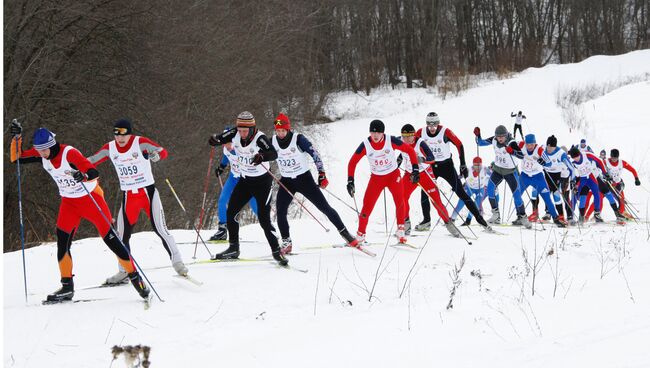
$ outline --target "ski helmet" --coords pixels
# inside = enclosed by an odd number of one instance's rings
[[[371,132],[375,132],[384,133],[385,131],[385,127],[384,123],[380,120],[376,120],[378,119],[371,121],[369,131]]]
[[[499,137],[500,136],[506,136],[508,135],[508,131],[506,127],[504,125],[500,125],[496,127],[495,132],[495,136]]]
[[[440,123],[440,120],[438,114],[435,112],[429,112],[427,115],[426,120],[426,124],[429,125],[436,125]]]
[[[415,128],[410,124],[405,124],[401,129],[401,135],[404,136],[414,136],[415,134]]]

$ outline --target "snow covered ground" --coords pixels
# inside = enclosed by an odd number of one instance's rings
[[[475,226],[470,229],[479,237],[470,244],[448,236],[439,225],[432,233],[417,233],[409,242],[424,250],[387,248],[385,229],[393,227],[394,217],[389,194],[387,225],[381,198],[371,219],[369,236],[376,259],[352,249],[333,249],[325,246],[342,242],[334,231],[326,232],[305,215],[291,222],[296,254],[289,262],[308,273],[281,269],[265,259],[270,254],[259,225],[246,226],[242,231],[242,256],[255,262],[190,264],[190,274],[204,283],[201,287],[175,277],[158,239],[150,232],[136,233],[132,239],[134,254],[165,302],[156,301],[146,312],[131,286],[88,290],[116,270],[115,259],[98,238],[78,239],[74,244],[76,298],[105,300],[65,305],[43,306],[39,302],[59,285],[55,243],[27,250],[29,301],[24,303],[20,252],[4,254],[4,367],[109,367],[112,345],[150,345],[152,367],[202,366],[376,367],[452,365],[459,367],[650,367],[650,229],[647,222],[620,227],[608,224],[565,231],[546,225],[546,231],[529,231],[511,227],[497,227],[504,235],[488,235]],[[504,80],[485,81],[458,97],[442,100],[425,90],[380,90],[367,97],[346,93],[335,96],[329,113],[343,120],[307,129],[324,155],[332,192],[352,204],[345,190],[347,160],[366,133],[369,121],[377,117],[386,122],[388,133],[397,134],[404,122],[423,127],[426,113],[433,110],[465,142],[468,161],[476,154],[471,131],[476,124],[487,134],[500,122],[511,128],[510,111],[523,110],[528,119],[523,131],[534,131],[541,143],[552,133],[566,146],[586,136],[594,150],[620,148],[622,157],[636,166],[645,188],[635,187],[626,173],[626,196],[646,220],[650,185],[647,138],[650,132],[649,81],[638,81],[581,104],[588,126],[583,131],[569,130],[555,101],[558,89],[601,83],[650,73],[650,50],[615,56],[597,56],[576,64],[530,69]],[[192,262],[195,236],[191,231],[173,230],[187,262]],[[355,213],[330,196],[350,230],[356,230]],[[357,193],[363,193],[367,179],[367,164],[362,161],[356,172]],[[413,195],[411,218],[421,219],[417,195]],[[209,258],[206,250],[199,244],[196,261]],[[458,286],[449,309],[453,278]],[[607,205],[603,211],[606,221],[614,218]],[[480,154],[488,161],[493,153],[484,148]],[[225,246],[209,245],[212,254]],[[111,366],[125,366],[121,359]],[[502,199],[508,207],[510,195]]]

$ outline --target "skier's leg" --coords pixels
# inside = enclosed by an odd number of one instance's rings
[[[493,210],[498,209],[498,202],[496,199],[496,193],[499,185],[505,177],[495,171],[493,171],[490,177],[487,188],[488,196],[490,205]]]
[[[364,194],[362,208],[359,216],[358,233],[365,234],[370,215],[373,210],[377,200],[382,191],[386,186],[382,176],[371,174],[366,191]]]
[[[388,188],[392,195],[396,209],[396,221],[399,229],[400,224],[403,226],[405,222],[405,202],[403,188],[401,181],[400,170],[396,170],[392,173],[387,175],[388,184]],[[404,180],[410,180],[408,177]]]
[[[274,228],[271,223],[270,210],[270,205],[272,194],[271,188],[272,184],[272,179],[270,175],[261,175],[263,176],[253,179],[247,186],[252,193],[256,200],[258,205],[258,219],[272,252],[277,252],[279,249],[278,239]]]
[[[410,218],[410,208],[409,199],[411,195],[418,185],[413,183],[409,180],[409,172],[405,172],[401,179],[401,184],[403,188],[404,204],[404,208],[405,218],[408,219]],[[421,175],[421,179],[422,177],[425,175]]]
[[[219,224],[225,224],[227,221],[227,209],[229,200],[232,194],[233,190],[235,186],[239,180],[239,178],[234,177],[231,172],[224,184],[218,199],[218,220]]]
[[[431,212],[431,208],[429,203],[429,199],[427,195],[424,190],[421,190],[420,195],[420,201],[423,218],[422,223],[426,223],[431,221],[430,212]]]
[[[420,176],[420,183],[425,190],[425,193],[428,194],[428,197],[438,214],[442,221],[445,223],[449,222],[450,218],[448,213],[442,201],[440,196],[439,189],[436,184],[429,175],[424,174]]]
[[[235,244],[238,248],[239,242],[239,225],[237,216],[238,216],[241,210],[253,195],[249,191],[247,185],[244,183],[249,179],[240,179],[235,186],[228,202],[227,209],[227,225],[229,236],[229,240],[230,244]]]
[[[287,191],[282,188],[280,188],[277,194],[276,201],[276,206],[277,222],[281,236],[284,239],[290,238],[290,233],[288,219],[287,220],[289,206],[292,202],[293,198]],[[281,180],[284,185],[293,193],[295,193],[295,189],[291,183],[294,179],[290,179],[282,178]]]
[[[73,264],[70,249],[72,240],[78,226],[81,218],[78,214],[75,207],[70,203],[74,201],[67,198],[62,198],[59,208],[56,227],[57,243],[57,259],[61,278],[71,278],[72,274]]]
[[[336,210],[328,203],[325,197],[309,172],[300,176],[299,177],[300,182],[299,185],[299,192],[303,194],[307,200],[308,200],[321,212],[326,215],[328,219],[336,228],[339,232],[346,228]]]
[[[534,183],[534,187],[544,201],[546,208],[549,212],[551,214],[552,218],[556,218],[558,215],[553,201],[551,198],[551,193],[549,189],[543,173],[538,173],[533,178]]]
[[[153,184],[145,188],[149,199],[149,206],[146,210],[151,222],[152,227],[161,240],[165,249],[170,257],[172,263],[182,262],[182,256],[176,244],[175,240],[169,231],[167,227],[163,208],[158,191]]]

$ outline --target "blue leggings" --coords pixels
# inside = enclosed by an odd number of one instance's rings
[[[219,224],[225,224],[227,221],[227,206],[232,193],[234,188],[239,181],[239,177],[234,177],[232,173],[230,173],[224,185],[219,197],[218,202],[218,214]],[[258,213],[257,204],[253,196],[249,202],[250,207],[257,216]]]
[[[474,200],[478,208],[481,213],[483,212],[482,207],[483,202],[487,196],[487,188],[484,186],[483,190],[477,189],[473,189],[466,186],[465,185],[465,189],[469,196],[474,198]],[[465,206],[464,202],[461,200],[459,200],[451,217],[452,219],[456,219],[456,218],[460,212]],[[473,217],[470,211],[466,219],[470,221]],[[497,193],[495,199],[498,203],[499,197]]]
[[[532,176],[524,173],[520,177],[520,184],[519,188],[522,193],[530,186],[537,191],[544,201],[548,210],[553,218],[557,218],[558,214],[552,199],[551,198],[549,189],[543,173],[539,173]]]
[[[516,208],[523,208],[523,203],[521,195],[522,191],[518,187],[518,176],[516,171],[512,173],[505,176],[493,171],[487,186],[487,192],[491,206],[494,209],[498,208],[498,196],[496,190],[500,183],[505,180],[512,192],[515,205]]]

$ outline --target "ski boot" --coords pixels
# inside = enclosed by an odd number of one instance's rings
[[[517,215],[517,219],[511,224],[514,226],[523,226],[528,229],[532,229],[532,225],[529,221],[528,217],[524,214],[522,215]]]
[[[453,222],[450,221],[444,224],[444,225],[448,232],[453,236],[458,238],[459,236],[460,238],[460,233],[456,226]]]
[[[227,240],[227,231],[226,224],[219,224],[218,227],[218,231],[211,237],[210,237],[209,241],[223,241]]]
[[[557,226],[561,228],[563,228],[567,227],[568,224],[564,219],[562,215],[558,215],[557,217],[553,218],[553,223]]]
[[[470,226],[471,222],[471,220],[472,219],[468,218],[459,226]]]
[[[580,214],[578,220],[578,224],[581,225],[585,223],[585,218],[584,214]]]
[[[288,265],[288,261],[282,253],[280,249],[275,249],[277,250],[272,251],[272,255],[275,260],[277,261],[280,266],[286,266]]]
[[[124,284],[128,283],[128,275],[126,271],[124,271],[120,266],[120,268],[116,274],[107,278],[104,283],[106,285],[111,285]]]
[[[533,210],[532,214],[529,217],[528,215],[528,219],[530,222],[534,222],[538,221],[538,210]]]
[[[147,299],[149,295],[150,291],[148,287],[146,285],[137,271],[128,274],[128,277],[134,287],[138,293],[143,299]]]
[[[358,243],[358,245],[363,245],[367,244],[366,239],[366,234],[358,231],[357,234],[356,239]]]
[[[498,208],[494,208],[496,209],[492,209],[492,216],[486,221],[490,224],[498,224],[501,222],[500,213]]]
[[[280,247],[280,252],[282,255],[286,255],[292,252],[292,242],[290,238],[283,238]]]
[[[423,221],[415,226],[415,230],[418,231],[429,231],[430,229],[430,220],[427,221],[423,220]]]
[[[405,222],[404,227],[405,235],[410,235],[411,231],[411,224],[410,219],[406,219]]]
[[[46,301],[51,302],[59,302],[72,300],[74,293],[74,285],[72,277],[65,277],[61,279],[62,287],[53,293],[48,295]]]
[[[627,219],[626,218],[623,214],[617,211],[615,211],[616,219],[617,224],[625,224]]]
[[[230,243],[228,249],[220,253],[215,254],[212,258],[214,260],[234,259],[238,259],[238,258],[240,254],[239,248],[239,244],[235,243]]]
[[[346,242],[346,245],[352,247],[357,247],[359,243],[359,240],[352,236],[346,228],[345,228],[339,232]]]
[[[551,220],[551,216],[550,213],[547,212],[542,218],[543,221],[547,221]]]
[[[601,213],[599,212],[594,212],[594,219],[596,223],[603,223],[604,221],[601,216]]]
[[[172,265],[177,274],[181,276],[187,276],[188,272],[188,269],[181,259],[177,261],[173,262]]]
[[[396,234],[395,234],[398,239],[398,242],[402,244],[404,244],[408,241],[407,240],[404,229],[404,224],[399,224],[398,227]]]

